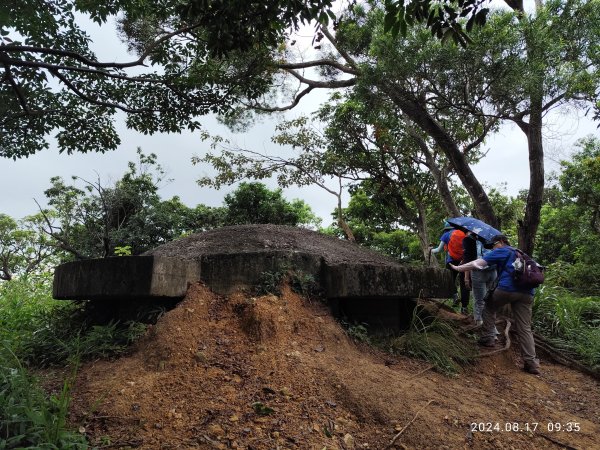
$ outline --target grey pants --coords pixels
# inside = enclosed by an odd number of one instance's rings
[[[496,270],[473,270],[471,273],[471,287],[474,300],[473,315],[476,321],[482,320],[482,315],[484,307],[484,298],[487,291],[493,284],[493,283],[496,278]]]
[[[534,340],[531,327],[533,296],[526,293],[504,291],[500,289],[496,289],[492,297],[485,305],[483,312],[483,316],[482,339],[494,339],[494,333],[496,316],[496,312],[504,306],[510,304],[514,321],[515,329],[517,335],[521,346],[521,351],[524,362],[529,365],[538,365],[539,363],[536,357]]]

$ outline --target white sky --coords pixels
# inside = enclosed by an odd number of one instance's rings
[[[44,190],[50,186],[49,180],[53,176],[63,176],[68,182],[72,174],[93,181],[99,176],[104,183],[120,178],[127,168],[127,161],[136,161],[136,148],[141,147],[144,153],[156,153],[160,164],[166,169],[173,181],[161,188],[160,193],[164,199],[177,195],[190,207],[201,203],[212,206],[220,206],[224,196],[236,187],[225,187],[218,191],[198,186],[195,181],[207,172],[209,168],[191,165],[191,156],[203,154],[208,148],[208,143],[202,142],[197,134],[188,133],[148,136],[126,129],[122,120],[116,123],[123,142],[117,150],[103,154],[99,153],[60,155],[55,146],[27,158],[16,161],[0,158],[0,190],[1,194],[0,212],[19,218],[37,212],[36,200],[45,206]],[[474,172],[481,182],[493,187],[506,182],[508,194],[513,195],[528,187],[529,173],[528,169],[527,144],[523,134],[515,125],[502,127],[500,132],[488,139],[484,147],[490,151],[482,162],[474,167]],[[565,158],[578,138],[591,134],[599,135],[595,124],[574,111],[564,114],[554,114],[548,122],[545,145],[548,156],[554,159]],[[335,207],[336,199],[317,187],[285,189],[287,199],[302,198],[310,205],[315,213],[323,218],[323,226],[332,222],[330,214]],[[114,55],[122,55],[117,61],[130,60],[111,27],[106,26],[101,30],[93,24],[89,29],[99,59],[103,61],[115,60]],[[275,122],[263,122],[244,134],[231,137],[240,146],[264,152],[274,153],[282,149],[270,142]],[[204,127],[212,134],[228,134],[227,130],[218,124],[214,118],[208,117],[203,120]],[[292,118],[316,105],[315,99],[323,96],[320,92],[313,96],[313,105],[304,103],[301,109],[290,112],[287,117]],[[546,160],[546,171],[555,170],[557,166],[551,159]],[[275,187],[276,183],[270,183],[270,187]]]

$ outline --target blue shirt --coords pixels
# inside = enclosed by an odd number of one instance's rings
[[[447,248],[451,237],[451,233],[455,230],[449,230],[442,234],[442,235],[439,240],[444,243],[444,247],[446,250],[446,262],[450,262],[454,260],[450,257],[449,251],[448,253]]]
[[[534,289],[527,289],[517,288],[514,283],[513,278],[514,269],[513,264],[516,258],[516,253],[514,248],[509,246],[505,246],[493,250],[482,257],[487,262],[489,266],[496,264],[499,276],[498,288],[505,291],[512,292],[523,292],[532,295],[534,294]]]

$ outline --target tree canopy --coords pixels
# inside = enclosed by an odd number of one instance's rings
[[[174,132],[199,129],[201,116],[210,113],[225,113],[242,100],[254,100],[266,92],[272,83],[271,54],[283,45],[291,30],[307,23],[338,24],[331,0],[273,0],[269,1],[223,0],[111,0],[43,0],[32,2],[8,0],[0,11],[0,61],[3,71],[0,81],[0,156],[15,158],[25,157],[49,146],[49,137],[53,135],[61,152],[102,152],[116,148],[120,141],[114,122],[117,112],[125,113],[127,127],[145,133]],[[464,42],[467,38],[460,18],[469,17],[466,28],[485,21],[487,10],[482,7],[486,0],[463,0],[459,2],[432,2],[428,0],[386,0],[386,27],[393,33],[406,33],[407,25],[425,21],[436,35]],[[127,62],[100,62],[91,49],[90,38],[79,22],[83,14],[101,25],[118,16],[121,32],[135,56]],[[317,29],[314,39],[318,41],[324,36]]]

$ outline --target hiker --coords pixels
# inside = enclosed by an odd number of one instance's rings
[[[444,232],[440,238],[440,245],[436,248],[431,248],[431,253],[436,254],[443,250],[446,252],[446,266],[451,272],[453,276],[453,282],[455,286],[457,275],[459,277],[461,314],[468,314],[469,294],[469,290],[465,284],[465,278],[464,274],[452,269],[451,265],[457,265],[461,264],[464,252],[462,242],[465,236],[464,232],[455,228],[446,221],[444,224]],[[456,291],[453,295],[454,302],[452,306],[456,308],[459,304],[458,295]]]
[[[510,303],[515,324],[516,332],[520,343],[522,356],[524,361],[524,370],[532,374],[540,374],[539,361],[536,356],[534,340],[531,325],[533,299],[534,289],[520,289],[515,285],[513,277],[514,268],[513,263],[516,258],[516,252],[505,235],[496,235],[491,239],[492,251],[473,261],[459,266],[451,265],[453,269],[462,272],[474,269],[482,269],[495,264],[498,268],[498,284],[496,289],[491,293],[491,297],[486,301],[482,316],[483,320],[482,334],[479,340],[479,344],[486,347],[495,347],[495,341],[494,330],[497,310]]]
[[[473,318],[477,326],[483,326],[483,319],[482,315],[484,307],[484,298],[487,292],[493,286],[497,276],[496,269],[497,265],[493,264],[483,269],[474,269],[464,272],[465,276],[465,285],[472,290],[473,298]],[[464,264],[481,258],[491,250],[484,248],[484,244],[479,240],[473,232],[468,231],[463,242],[464,253],[462,262]]]

